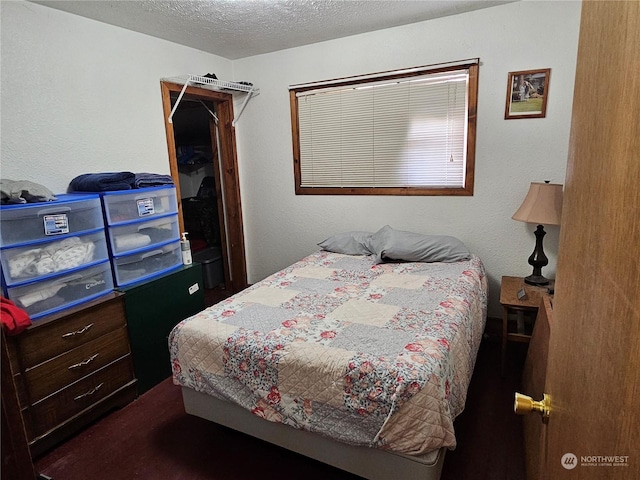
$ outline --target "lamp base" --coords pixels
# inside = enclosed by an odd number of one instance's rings
[[[542,268],[548,264],[548,260],[543,249],[543,239],[546,233],[542,225],[538,225],[536,230],[534,233],[536,237],[536,243],[535,248],[528,260],[528,262],[533,268],[533,273],[524,279],[525,283],[532,285],[540,286],[549,284],[549,280],[543,276],[541,272]]]
[[[551,282],[547,278],[541,275],[531,275],[524,278],[524,282],[527,284],[537,286],[542,286],[547,285]]]

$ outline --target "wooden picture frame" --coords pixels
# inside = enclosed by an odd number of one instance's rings
[[[505,119],[541,118],[546,116],[547,101],[549,92],[550,73],[551,69],[539,69],[532,70],[509,72],[508,76],[507,91],[505,110]]]

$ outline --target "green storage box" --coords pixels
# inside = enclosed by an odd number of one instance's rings
[[[138,393],[141,394],[172,375],[168,347],[168,336],[173,327],[184,319],[205,309],[202,270],[201,265],[194,263],[144,283],[121,289],[125,294],[125,306],[135,373],[138,380]]]

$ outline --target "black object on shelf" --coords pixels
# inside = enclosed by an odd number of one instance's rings
[[[203,177],[196,197],[182,198],[183,214],[185,229],[193,239],[197,237],[203,237],[208,247],[209,246],[221,245],[218,211],[215,186],[215,179],[211,176]]]

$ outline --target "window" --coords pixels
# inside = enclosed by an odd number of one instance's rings
[[[475,119],[477,92],[478,64],[475,60],[408,69],[290,87],[296,194],[416,195],[473,195],[475,145]]]

